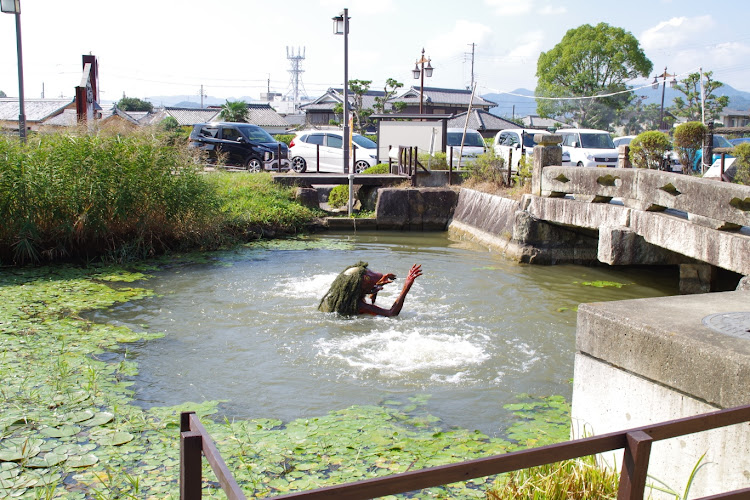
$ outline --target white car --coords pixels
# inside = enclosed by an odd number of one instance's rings
[[[506,129],[497,133],[493,140],[493,149],[495,154],[505,160],[507,165],[508,159],[511,158],[511,171],[517,171],[519,163],[522,157],[527,157],[529,161],[533,159],[533,149],[537,144],[534,139],[535,134],[550,135],[548,131],[536,129]],[[571,165],[569,153],[563,151],[562,165],[565,166]]]
[[[571,163],[576,166],[593,167],[617,167],[618,151],[613,142],[609,133],[605,131],[593,129],[560,129],[555,132],[562,136],[562,144],[563,152],[569,153]]]
[[[486,149],[484,139],[478,131],[473,129],[467,129],[464,137],[464,128],[448,128],[446,132],[446,154],[450,155],[452,146],[453,156],[453,164],[457,167],[459,154],[461,158],[461,165],[465,165],[474,162],[477,156],[485,153]],[[463,150],[461,147],[463,138]]]
[[[297,132],[289,147],[292,169],[299,173],[310,171],[344,173],[343,156],[343,132],[339,130],[307,130]],[[359,173],[377,163],[377,144],[369,139],[357,133],[352,133],[352,147],[350,151],[350,170],[354,173]]]

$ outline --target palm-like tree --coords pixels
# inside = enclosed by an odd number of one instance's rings
[[[248,117],[249,110],[246,101],[231,101],[227,100],[225,104],[221,108],[220,116],[224,121],[231,122],[246,122]]]

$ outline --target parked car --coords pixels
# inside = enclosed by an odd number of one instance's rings
[[[632,135],[628,136],[623,136],[614,138],[613,141],[615,148],[617,148],[621,145],[629,145],[630,143],[636,136]]]
[[[522,157],[526,157],[531,161],[533,158],[533,149],[537,144],[534,139],[535,134],[550,135],[550,132],[537,129],[508,129],[500,131],[496,134],[493,140],[493,149],[496,155],[502,158],[507,162],[511,157],[511,170],[515,172]],[[566,166],[571,164],[569,152],[563,151],[562,165]]]
[[[451,146],[453,149],[453,162],[455,166],[460,155],[461,159],[461,165],[465,165],[469,163],[473,163],[479,155],[483,154],[486,150],[486,146],[483,138],[477,130],[471,129],[467,129],[464,137],[464,128],[448,128],[446,132],[447,133],[446,144],[446,153],[450,156]],[[461,149],[462,141],[463,139],[463,149]]]
[[[736,146],[743,143],[750,142],[750,137],[743,137],[741,138],[729,139],[729,142]]]
[[[731,148],[735,146],[722,135],[713,135],[712,148]],[[701,165],[703,157],[702,148],[698,150],[694,160],[693,166],[693,170],[698,172],[702,171]],[[715,161],[721,158],[721,154],[717,153],[713,153],[711,161],[712,166]],[[732,155],[727,154],[725,158],[733,158]]]
[[[309,170],[314,171],[344,173],[343,160],[343,132],[339,130],[307,130],[298,132],[290,143],[290,152],[292,167],[295,171],[300,173]],[[352,147],[350,151],[350,160],[354,173],[359,173],[377,163],[377,144],[371,140],[357,133],[352,133]],[[320,164],[316,165],[319,147]]]
[[[600,130],[590,129],[560,129],[555,132],[562,135],[562,145],[563,151],[570,153],[570,160],[573,165],[588,167],[617,167],[618,152],[608,132]]]
[[[226,163],[230,165],[240,165],[251,171],[290,169],[287,145],[277,141],[266,131],[260,127],[246,123],[218,122],[195,124],[189,138],[189,147],[198,149],[207,153],[210,162],[216,162],[221,156],[225,156]],[[279,159],[279,149],[281,154]]]

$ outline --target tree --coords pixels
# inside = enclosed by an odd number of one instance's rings
[[[396,94],[398,89],[403,87],[403,84],[392,78],[388,78],[384,87],[384,95],[381,97],[375,97],[375,111],[380,114],[385,114],[389,112],[385,107],[389,100],[393,98]],[[400,111],[406,107],[406,103],[401,101],[391,103],[393,109],[391,110]]]
[[[690,121],[701,121],[702,117],[701,106],[701,80],[700,73],[691,73],[679,82],[674,88],[682,93],[685,97],[675,97],[673,101],[673,113],[678,116],[687,118]],[[713,91],[723,86],[722,82],[711,80],[712,72],[704,72],[704,93],[705,97],[704,102],[706,119],[710,120],[714,120],[718,118],[719,114],[729,103],[729,96],[717,96],[713,94]]]
[[[580,127],[607,128],[617,113],[633,100],[633,93],[628,91],[627,82],[637,77],[648,77],[653,66],[640,47],[638,40],[628,31],[601,22],[596,27],[586,24],[568,31],[560,42],[549,51],[540,54],[537,64],[537,79],[536,96],[541,97],[585,97],[623,92],[614,96],[590,99],[560,100],[537,99],[538,113],[545,117],[575,121]]]
[[[661,112],[660,105],[655,103],[644,105],[642,99],[634,99],[631,103],[617,113],[616,123],[624,129],[624,135],[636,135],[644,131],[651,130],[658,130],[660,127],[660,118]],[[665,113],[663,119],[668,129],[671,128],[675,121],[674,117],[669,114]]]
[[[247,103],[244,101],[232,101],[226,100],[226,103],[221,106],[220,116],[224,121],[231,122],[246,122],[249,114]]]
[[[683,173],[690,173],[696,160],[698,150],[702,147],[704,137],[707,132],[708,128],[699,121],[694,121],[681,124],[675,128],[674,135],[674,143],[678,156],[683,167]]]
[[[662,132],[653,130],[644,132],[636,136],[630,143],[630,159],[634,167],[639,168],[660,169],[664,162],[666,152],[672,149],[671,143],[667,135]]]
[[[369,91],[369,87],[372,81],[364,80],[349,80],[349,89],[351,93],[352,99],[350,110],[353,114],[354,128],[360,132],[363,131],[368,121],[369,116],[373,114],[373,110],[370,108],[364,108],[364,96]]]
[[[153,112],[153,105],[149,102],[138,98],[130,97],[124,97],[119,101],[117,103],[117,107],[124,111],[142,111]]]

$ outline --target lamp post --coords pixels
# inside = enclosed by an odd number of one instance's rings
[[[660,130],[664,130],[666,128],[663,120],[666,79],[668,77],[672,77],[672,80],[670,82],[670,87],[673,88],[677,83],[675,77],[677,76],[673,74],[668,74],[666,66],[663,74],[654,76],[654,80],[652,84],[652,88],[656,90],[659,86],[658,78],[662,77],[662,91],[661,102],[660,115],[659,126]]]
[[[414,70],[412,72],[415,79],[421,79],[420,86],[420,91],[419,114],[423,114],[423,98],[424,76],[431,77],[433,72],[430,58],[425,58],[425,51],[423,47],[420,59],[416,61]],[[425,62],[428,65],[425,67]]]
[[[344,78],[343,101],[343,119],[344,123],[343,130],[344,141],[343,146],[343,169],[344,173],[349,173],[350,132],[349,121],[348,84],[348,41],[349,23],[348,10],[346,7],[340,15],[333,18],[333,28],[334,34],[343,35],[344,39]]]
[[[23,70],[21,33],[20,16],[21,11],[20,4],[20,0],[0,0],[0,11],[4,13],[15,14],[17,49],[18,76],[19,86],[19,135],[22,143],[26,143],[26,123],[24,97]]]

